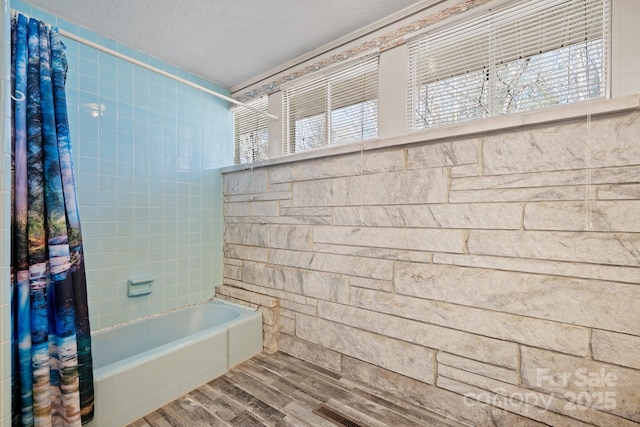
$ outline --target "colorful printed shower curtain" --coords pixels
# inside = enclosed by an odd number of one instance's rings
[[[79,426],[93,418],[93,382],[90,332],[81,234],[72,161],[65,93],[67,62],[57,28],[50,28],[43,22],[17,14],[12,20],[13,147],[12,312],[13,339],[12,418],[14,426]]]

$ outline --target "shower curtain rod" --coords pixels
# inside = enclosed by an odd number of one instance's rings
[[[78,36],[63,30],[59,28],[59,34],[65,37],[121,59],[161,75],[179,82],[201,91],[209,94],[234,104],[251,110],[275,120],[279,120],[277,116],[265,112],[246,104],[199,85],[177,76],[120,53]]]

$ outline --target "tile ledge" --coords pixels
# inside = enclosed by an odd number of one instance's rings
[[[340,145],[334,145],[250,164],[241,164],[221,168],[222,174],[246,170],[333,156],[373,150],[416,143],[435,142],[456,137],[468,137],[503,130],[510,130],[533,125],[553,123],[585,117],[590,113],[591,117],[640,109],[640,93],[627,96],[609,99],[602,99],[582,102],[540,110],[525,112],[474,121],[461,124],[411,132],[400,136],[368,140],[363,142]]]

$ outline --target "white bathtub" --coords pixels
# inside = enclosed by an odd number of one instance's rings
[[[95,416],[89,427],[113,427],[125,425],[211,380],[223,374],[231,367],[259,353],[262,349],[262,324],[261,313],[238,305],[218,300],[206,302],[92,333],[92,349],[94,369],[95,404]]]

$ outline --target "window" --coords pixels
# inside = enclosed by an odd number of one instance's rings
[[[378,55],[359,60],[335,71],[324,73],[303,83],[283,89],[283,154],[289,154],[309,150],[328,145],[362,141],[377,137],[378,129]]]
[[[235,151],[234,164],[251,163],[267,159],[268,141],[268,117],[253,110],[242,107],[233,107],[235,123]],[[268,97],[265,95],[246,104],[260,111],[266,112],[268,104]]]
[[[409,42],[408,130],[416,130],[564,104],[602,97],[606,95],[607,44],[609,5],[608,0],[540,0],[511,2],[506,6],[449,27],[419,36]]]

